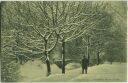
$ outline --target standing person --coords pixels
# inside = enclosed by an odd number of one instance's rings
[[[84,56],[83,55],[82,62],[82,74],[84,74],[84,71],[87,75],[88,62],[89,62],[87,58]]]

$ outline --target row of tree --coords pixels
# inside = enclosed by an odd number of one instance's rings
[[[97,59],[97,64],[101,63],[99,59],[106,60],[113,62],[114,59],[118,61],[119,58],[121,62],[123,59],[125,62],[126,53],[125,55],[126,47],[126,30],[125,22],[126,20],[126,15],[124,15],[126,12],[126,5],[121,5],[126,3],[122,2],[116,2],[119,6],[120,9],[114,9],[117,7],[113,7],[113,3],[111,2],[96,2],[88,1],[90,2],[82,1],[77,1],[73,2],[61,1],[52,2],[48,1],[44,1],[42,2],[2,2],[1,22],[2,38],[2,54],[6,59],[2,58],[3,61],[2,64],[5,60],[6,64],[10,63],[14,64],[14,58],[18,58],[19,56],[23,56],[27,59],[32,60],[36,57],[36,58],[41,60],[46,63],[47,67],[47,75],[49,76],[51,73],[50,62],[52,59],[57,60],[57,57],[60,57],[62,64],[61,66],[63,75],[65,72],[66,59],[81,59],[81,55],[87,55],[87,56],[91,63],[91,59]],[[3,65],[2,66],[3,75],[2,80],[4,81],[8,81],[7,79],[12,80],[8,78],[8,76],[12,77],[10,73],[6,74],[4,73],[7,66]],[[121,20],[124,23],[120,24]],[[123,11],[120,10],[122,9]]]

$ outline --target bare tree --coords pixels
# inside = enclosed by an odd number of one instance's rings
[[[66,42],[68,42],[78,38],[82,36],[90,30],[91,28],[96,26],[96,24],[97,26],[96,21],[100,22],[98,21],[102,21],[103,17],[104,16],[100,16],[101,14],[94,12],[91,11],[92,6],[92,2],[89,2],[89,6],[88,3],[84,2],[62,2],[62,9],[59,17],[60,17],[58,21],[57,22],[58,25],[62,25],[60,26],[59,26],[57,31],[56,32],[57,35],[59,35],[60,40],[62,48],[62,72],[64,75],[65,71],[65,46]],[[97,19],[93,19],[95,18],[97,17]]]
[[[51,52],[55,47],[57,43],[58,39],[57,35],[55,34],[55,30],[53,26],[50,26],[50,23],[52,22],[47,22],[49,18],[50,17],[45,17],[48,15],[44,12],[46,11],[45,6],[46,6],[44,1],[43,6],[43,10],[39,7],[35,7],[39,4],[36,3],[37,4],[30,2],[12,2],[11,4],[15,5],[13,6],[13,15],[17,15],[12,19],[11,18],[13,17],[8,18],[13,25],[11,26],[15,27],[15,30],[16,34],[14,35],[17,43],[15,48],[19,49],[17,51],[17,52],[24,53],[31,53],[32,55],[37,54],[44,54],[45,56],[42,55],[39,59],[45,58],[45,60],[47,67],[47,75],[49,75],[51,74],[51,70],[50,65],[49,56]],[[41,16],[37,15],[34,15],[34,11],[36,8],[41,9],[36,11],[37,12],[40,14],[44,14],[43,15],[42,19]],[[24,56],[30,59],[32,59],[32,57]],[[40,22],[45,21],[42,23]],[[43,18],[44,16],[45,18],[45,19]],[[38,3],[40,4],[41,2]],[[41,10],[42,12],[39,11]],[[12,13],[12,12],[8,12],[11,13]]]

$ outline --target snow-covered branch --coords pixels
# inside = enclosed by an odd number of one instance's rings
[[[50,53],[56,46],[57,45],[59,36],[57,34],[56,37],[57,35],[56,41],[53,46],[49,49],[47,51]]]
[[[33,25],[30,25],[26,24],[28,25],[16,22],[14,23],[18,24],[22,26],[31,27],[32,27],[40,36],[44,38],[45,36],[42,34],[41,33],[38,29],[34,28],[38,26]]]
[[[96,22],[92,22],[89,26],[85,27],[84,30],[82,30],[78,33],[66,39],[65,38],[65,42],[70,41],[73,39],[75,39],[81,36],[85,33],[86,33],[87,29],[91,29],[92,27],[96,26]],[[99,22],[103,20],[105,18],[101,18],[100,20],[99,18]],[[97,21],[98,21],[98,20],[97,19]]]

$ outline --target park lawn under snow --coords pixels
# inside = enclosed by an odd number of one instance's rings
[[[20,81],[28,82],[32,82],[32,81],[36,82],[40,82],[47,81],[45,82],[51,81],[55,81],[53,82],[57,81],[64,82],[68,81],[66,82],[79,81],[83,82],[92,81],[126,81],[126,74],[127,76],[126,69],[126,63],[115,63],[111,65],[112,64],[104,64],[93,66],[88,68],[88,74],[81,74],[81,69],[80,64],[76,63],[71,63],[67,65],[66,66],[66,74],[61,74],[61,69],[60,69],[54,64],[51,65],[52,73],[50,76],[46,77],[46,65],[41,62],[42,61],[35,60],[34,62],[30,61],[29,61],[25,64],[20,67],[20,74],[22,77]]]

